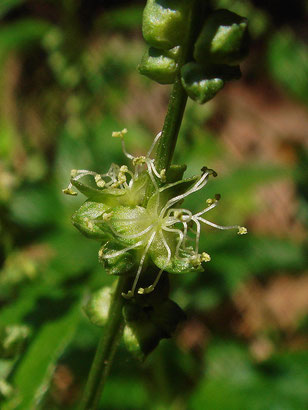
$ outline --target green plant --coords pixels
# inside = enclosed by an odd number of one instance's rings
[[[85,236],[103,241],[99,257],[108,273],[120,276],[112,295],[107,319],[100,321],[101,305],[97,294],[86,310],[94,323],[105,322],[105,333],[98,347],[81,405],[82,409],[97,408],[119,337],[126,325],[125,339],[144,355],[153,350],[161,338],[170,336],[184,316],[180,308],[168,298],[168,273],[182,273],[203,272],[204,264],[211,259],[208,253],[199,251],[201,222],[219,229],[238,229],[239,234],[247,233],[246,228],[238,226],[221,226],[204,219],[204,214],[217,206],[220,195],[208,200],[204,209],[194,214],[189,210],[181,207],[182,201],[190,195],[202,189],[207,183],[210,176],[217,176],[216,172],[206,167],[202,168],[200,176],[183,179],[184,165],[171,165],[172,159],[188,96],[201,104],[212,99],[228,80],[239,78],[240,71],[237,65],[247,52],[247,20],[225,10],[210,12],[201,1],[195,0],[189,3],[182,0],[148,0],[143,15],[143,35],[150,47],[143,58],[139,69],[141,73],[161,83],[174,83],[163,129],[155,138],[147,155],[136,157],[126,151],[124,140],[127,129],[111,134],[121,139],[124,154],[132,164],[133,168],[113,164],[105,174],[84,170],[72,170],[69,186],[62,192],[73,196],[77,195],[75,188],[89,198],[73,216],[73,223]],[[197,230],[192,238],[188,232],[193,230],[193,224]],[[157,143],[155,159],[150,158]],[[87,178],[93,178],[93,182],[81,182]],[[100,296],[105,297],[105,291]]]

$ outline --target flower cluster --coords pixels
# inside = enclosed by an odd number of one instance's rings
[[[204,188],[210,176],[216,176],[216,172],[203,166],[200,176],[183,179],[184,166],[171,166],[169,170],[157,171],[154,160],[150,157],[161,134],[156,136],[150,149],[146,156],[135,157],[126,151],[124,140],[127,129],[117,132],[112,135],[121,139],[124,154],[132,164],[132,170],[125,165],[119,166],[113,163],[106,174],[100,174],[86,170],[72,170],[70,184],[63,192],[70,195],[77,195],[76,189],[87,196],[87,200],[72,217],[73,224],[85,235],[102,241],[102,246],[99,252],[99,258],[109,273],[119,275],[126,274],[135,276],[131,289],[122,296],[130,298],[137,294],[147,294],[153,291],[163,272],[178,273],[201,272],[205,262],[211,261],[210,255],[205,252],[200,252],[199,243],[202,223],[218,229],[237,229],[239,234],[247,233],[246,228],[238,226],[222,226],[206,220],[204,215],[217,206],[220,198],[218,194],[212,199],[208,199],[204,209],[194,214],[180,205],[186,197]],[[157,270],[156,277],[152,285],[145,287],[137,287],[142,272],[153,268]]]

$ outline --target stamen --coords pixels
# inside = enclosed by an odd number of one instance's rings
[[[195,244],[196,244],[195,250],[197,254],[199,251],[199,245],[200,233],[201,229],[200,224],[198,220],[198,219],[193,217],[192,219],[195,223],[197,228]]]
[[[164,235],[162,231],[159,231],[161,237],[164,245],[167,251],[168,256],[167,257],[167,262],[164,268],[166,268],[168,265],[170,261],[172,255],[170,247],[168,245]]]
[[[166,169],[162,169],[160,173],[160,178],[162,182],[166,182]]]
[[[175,229],[169,228],[165,226],[161,228],[167,232],[171,232],[176,233],[179,235],[179,240],[177,244],[175,254],[177,255],[179,254],[179,250],[181,246],[184,239],[184,233],[179,229]]]
[[[147,157],[150,157],[154,148],[156,144],[160,138],[162,134],[162,132],[159,132],[154,139],[152,144],[147,154]]]
[[[140,241],[135,244],[124,249],[114,252],[111,254],[104,255],[103,253],[103,249],[100,249],[99,253],[99,257],[102,259],[108,259],[116,257],[121,255],[137,247],[142,245],[143,243],[143,241]]]
[[[152,285],[149,286],[145,288],[139,288],[138,290],[138,294],[148,294],[152,292],[155,288],[163,272],[163,269],[161,269],[157,275]]]
[[[128,239],[134,239],[139,237],[142,236],[148,232],[153,228],[153,224],[151,224],[151,225],[147,227],[147,228],[140,232],[135,234],[123,236],[123,238]]]
[[[214,208],[218,205],[218,202],[214,202],[216,203],[211,203],[213,204],[209,206],[203,210],[194,215],[194,217],[198,217],[209,211]]]
[[[247,234],[247,232],[248,232],[246,227],[238,227],[238,234],[241,235]]]
[[[204,219],[200,217],[198,217],[198,220],[208,225],[218,229],[225,230],[236,229],[240,230],[241,227],[239,225],[227,226],[222,226],[209,221]]]
[[[116,132],[112,132],[112,137],[117,138],[121,138],[121,143],[123,152],[125,156],[129,159],[134,159],[134,156],[133,156],[126,151],[126,149],[124,139],[125,133],[126,135],[128,131],[125,127],[122,131]]]
[[[62,189],[62,192],[67,195],[74,196],[78,195],[78,192],[77,192],[73,190],[73,186],[70,182],[68,186],[68,187],[64,189]]]
[[[195,192],[196,192],[201,189],[205,186],[208,180],[208,173],[204,173],[201,177],[193,186],[192,188],[185,193],[177,196],[169,200],[161,211],[161,212],[160,216],[164,215],[167,210],[176,203]]]
[[[154,231],[150,238],[147,245],[141,258],[136,276],[133,283],[132,289],[125,294],[123,291],[122,295],[124,297],[129,298],[133,297],[139,278],[141,273],[146,256],[147,253],[149,249],[156,234]]]
[[[122,138],[120,139],[124,138],[125,134],[126,135],[128,131],[125,127],[122,131],[116,131],[112,132],[112,137],[115,138]]]
[[[208,253],[204,252],[202,252],[201,255],[201,261],[203,262],[207,262],[211,261],[211,257]]]
[[[96,174],[94,178],[97,186],[101,188],[105,187],[106,183],[102,178],[102,176],[100,174]]]

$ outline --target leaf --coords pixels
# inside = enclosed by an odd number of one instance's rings
[[[285,30],[281,30],[273,35],[268,45],[267,58],[268,67],[274,79],[280,83],[288,90],[296,96],[306,102],[308,102],[308,86],[307,82],[308,70],[308,51],[307,44],[299,40],[291,31]]]
[[[307,352],[298,352],[277,354],[267,361],[258,366],[254,364],[247,349],[243,346],[234,342],[216,341],[207,350],[205,359],[207,366],[203,378],[191,398],[189,408],[196,410],[203,408],[236,410],[240,409],[259,410],[288,410],[303,409],[307,407],[308,357]]]
[[[14,410],[30,409],[37,409],[40,401],[47,390],[54,370],[55,363],[66,347],[70,342],[74,334],[80,318],[80,306],[77,302],[67,313],[58,320],[49,322],[42,326],[20,363],[13,377],[12,383],[18,391],[20,401]],[[10,401],[2,407],[5,410],[10,409]]]

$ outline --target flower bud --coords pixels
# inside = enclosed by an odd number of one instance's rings
[[[107,321],[109,308],[111,300],[111,287],[104,287],[94,293],[90,298],[90,299],[83,309],[89,319],[94,325],[99,326],[104,326]]]
[[[182,84],[188,95],[192,99],[200,104],[202,104],[210,100],[223,88],[225,83],[223,79],[218,77],[214,76],[210,72],[209,74],[199,65],[195,63],[188,63],[182,67],[181,73],[182,75]]]
[[[157,48],[165,50],[170,49],[181,44],[182,41],[185,36],[185,33],[190,2],[186,0],[148,0],[143,13],[143,22],[142,29],[144,38],[148,44]]]
[[[175,47],[174,49],[164,51],[157,49],[151,46],[145,53],[138,68],[140,73],[146,76],[159,83],[164,84],[171,84],[174,82],[177,68],[177,64],[174,57],[174,54],[169,52],[175,49],[177,50],[177,54],[179,50],[179,47]]]
[[[194,53],[194,57],[197,62],[201,64],[235,64],[242,60],[248,53],[248,40],[247,19],[229,11],[222,9],[213,12],[207,19],[204,24],[200,34],[195,44]]]

